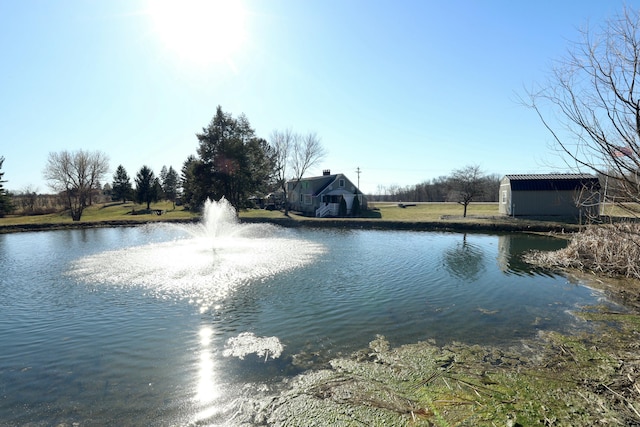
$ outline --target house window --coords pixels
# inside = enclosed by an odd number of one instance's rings
[[[308,194],[305,194],[303,200],[304,204],[310,205],[312,202],[312,196]]]
[[[508,191],[504,190],[502,192],[502,203],[505,204],[506,204],[507,200],[507,192]]]
[[[344,187],[345,185],[345,181],[344,179],[340,179],[339,182],[339,187]]]
[[[304,194],[301,193],[300,196],[300,203],[303,203],[304,201]]]

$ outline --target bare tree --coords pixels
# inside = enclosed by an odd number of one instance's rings
[[[100,151],[91,152],[82,150],[73,152],[63,151],[56,153],[50,153],[43,174],[52,189],[63,194],[73,221],[79,221],[85,208],[89,202],[92,192],[108,170],[108,157]]]
[[[529,91],[526,104],[534,109],[544,125],[551,133],[560,152],[569,159],[568,164],[576,169],[593,172],[604,179],[605,199],[607,189],[616,189],[616,203],[623,208],[632,210],[639,205],[626,202],[640,202],[640,17],[639,12],[626,7],[620,15],[607,21],[597,32],[587,28],[581,31],[582,38],[553,69],[549,79],[546,83]],[[558,118],[557,125],[550,120]]]
[[[325,157],[326,153],[319,138],[316,133],[309,133],[305,135],[296,134],[289,130],[283,131],[273,131],[271,137],[271,145],[275,148],[276,154],[276,160],[277,178],[284,192],[285,208],[285,215],[288,215],[289,203],[289,197],[287,190],[287,179],[292,176],[293,186],[291,190],[295,190],[305,173],[314,165],[320,161]],[[288,174],[288,167],[290,167],[292,175]]]
[[[455,200],[464,207],[463,217],[466,217],[468,206],[473,199],[478,197],[483,193],[485,180],[483,173],[478,165],[468,165],[461,169],[453,171],[450,181],[452,191],[452,195]]]
[[[287,179],[289,178],[288,171],[289,160],[296,137],[290,128],[283,131],[274,130],[270,137],[270,142],[275,152],[275,174],[277,183],[283,192],[285,215],[288,215]]]
[[[31,185],[26,185],[19,194],[19,198],[21,207],[23,211],[28,214],[34,214],[38,197],[38,190]]]

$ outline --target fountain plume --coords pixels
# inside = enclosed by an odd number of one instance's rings
[[[238,220],[235,210],[225,198],[218,201],[206,200],[202,220],[199,224],[177,225],[165,224],[151,230],[175,235],[174,239],[163,242],[130,247],[83,257],[72,264],[69,274],[83,281],[102,283],[126,287],[131,286],[144,287],[151,294],[163,299],[172,298],[186,299],[200,305],[201,312],[229,295],[237,287],[251,284],[261,280],[308,264],[325,250],[322,245],[302,239],[294,231],[268,224],[241,224]]]

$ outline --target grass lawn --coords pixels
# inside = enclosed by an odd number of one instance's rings
[[[144,222],[155,221],[167,221],[181,219],[189,219],[197,217],[198,215],[178,207],[174,209],[171,202],[151,203],[151,209],[164,211],[161,216],[154,213],[143,213],[146,209],[146,204],[138,204],[131,202],[124,203],[118,202],[104,204],[97,204],[86,208],[83,212],[80,223],[88,223],[118,221]],[[0,227],[5,226],[55,224],[73,224],[71,217],[65,212],[42,215],[26,216],[8,216],[0,219]],[[134,214],[131,212],[138,212],[142,214]]]
[[[482,227],[503,228],[507,230],[543,224],[541,228],[555,228],[564,227],[566,223],[551,221],[534,221],[522,219],[517,220],[498,214],[498,203],[473,203],[468,206],[467,217],[463,218],[463,206],[456,203],[417,203],[413,206],[401,207],[397,203],[378,202],[369,204],[370,209],[363,218],[321,218],[305,217],[292,212],[287,218],[282,211],[271,211],[260,209],[251,209],[240,211],[239,218],[251,221],[294,221],[311,225],[329,222],[351,224],[355,222],[367,223],[372,226],[394,223],[409,225],[414,224],[419,228],[434,223],[448,227],[462,228],[469,227]],[[152,213],[146,212],[146,205],[131,203],[112,202],[112,203],[93,205],[84,210],[81,221],[74,223],[66,213],[31,216],[8,216],[0,219],[0,230],[11,231],[18,229],[29,229],[29,225],[39,229],[62,227],[85,226],[97,223],[132,224],[156,221],[180,221],[197,219],[201,214],[187,211],[180,207],[173,208],[170,202],[151,204]],[[153,210],[161,210],[163,215],[157,215]]]
[[[349,220],[366,220],[379,219],[387,221],[430,222],[443,220],[443,216],[462,220],[463,206],[456,203],[418,203],[414,206],[402,208],[398,206],[398,203],[382,202],[377,203],[369,203],[369,208],[374,210],[370,215],[360,218],[346,218]],[[474,203],[468,206],[467,214],[469,221],[473,221],[483,218],[487,218],[498,215],[498,203]],[[284,216],[283,212],[277,211],[270,211],[258,209],[251,209],[240,212],[240,218],[264,218],[268,219],[283,218]],[[289,217],[295,220],[314,221],[323,221],[323,218],[304,217],[291,212]]]
[[[463,211],[463,206],[457,203],[417,203],[416,206],[410,206],[403,208],[399,207],[397,203],[372,203],[370,207],[378,208],[383,220],[412,221],[440,221],[443,217],[454,217],[458,219],[462,219]],[[468,206],[467,215],[471,221],[479,218],[476,217],[489,217],[498,215],[498,203],[473,203]]]

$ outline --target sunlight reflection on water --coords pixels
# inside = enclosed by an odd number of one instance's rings
[[[231,290],[244,283],[272,276],[278,273],[300,267],[310,262],[316,254],[323,253],[323,246],[292,239],[272,237],[268,239],[251,239],[247,238],[219,239],[213,245],[203,239],[189,239],[148,245],[101,253],[83,258],[73,263],[69,273],[85,281],[121,285],[125,284],[144,287],[156,296],[185,298],[195,301],[202,301],[204,305],[209,305],[226,297]]]
[[[219,397],[218,385],[216,381],[215,364],[211,347],[211,338],[213,334],[212,328],[208,326],[203,326],[199,331],[201,349],[200,350],[199,373],[197,383],[196,399],[203,404],[209,403]]]
[[[309,242],[299,238],[290,238],[270,225],[237,225],[233,215],[228,215],[229,204],[223,201],[210,203],[206,206],[203,224],[182,226],[189,237],[162,243],[156,243],[100,253],[82,258],[72,263],[69,274],[83,281],[111,284],[118,286],[137,286],[145,288],[150,294],[163,299],[170,298],[186,299],[200,306],[201,312],[205,311],[214,303],[223,299],[237,287],[255,280],[264,279],[306,265],[326,250],[321,244]]]

